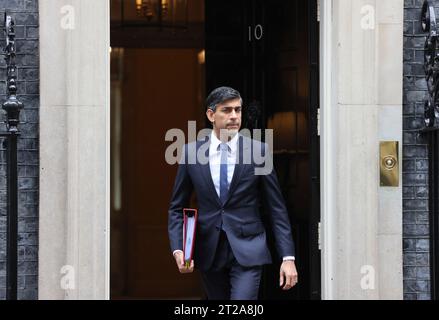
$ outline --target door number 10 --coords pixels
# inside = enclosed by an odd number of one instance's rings
[[[259,40],[262,38],[263,34],[263,29],[262,25],[259,24],[255,26],[253,31],[252,33],[252,28],[250,25],[248,28],[248,39],[250,43],[252,41],[252,37],[253,35],[254,39]]]

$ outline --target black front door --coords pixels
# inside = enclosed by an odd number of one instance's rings
[[[295,288],[286,292],[279,289],[279,263],[265,267],[261,284],[260,299],[320,299],[320,252],[318,246],[318,223],[320,219],[319,188],[319,139],[317,135],[318,85],[318,29],[316,1],[294,0],[210,0],[205,2],[206,70],[206,91],[209,92],[219,86],[230,86],[240,91],[244,100],[243,127],[250,128],[274,129],[274,144],[273,148],[275,168],[287,205],[293,230],[293,235],[296,245],[296,263],[299,274],[299,283]],[[274,260],[277,261],[273,235],[269,226],[268,212],[265,208],[263,217],[268,227],[268,240]]]

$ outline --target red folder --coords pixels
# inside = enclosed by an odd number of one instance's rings
[[[186,267],[190,268],[190,263],[193,258],[195,241],[196,231],[197,218],[198,216],[197,209],[185,208],[183,210],[184,221],[183,226],[183,253],[185,261]]]

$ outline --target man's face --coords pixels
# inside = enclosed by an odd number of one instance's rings
[[[238,133],[241,125],[241,114],[242,108],[241,103],[241,99],[238,98],[225,101],[222,103],[217,105],[215,112],[209,109],[206,113],[209,120],[213,123],[213,127],[218,137],[222,129],[227,129],[228,134],[232,136],[237,133]]]

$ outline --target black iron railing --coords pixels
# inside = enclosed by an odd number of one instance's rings
[[[439,117],[439,49],[438,51],[439,40],[434,8],[434,7],[430,5],[429,1],[424,1],[421,20],[422,26],[422,30],[427,33],[424,49],[424,68],[429,96],[425,102],[424,117],[426,127],[434,127]]]
[[[7,250],[6,255],[7,259],[6,276],[6,283],[7,287],[6,296],[7,300],[17,300],[17,262],[18,258],[17,251],[18,215],[18,186],[17,163],[17,140],[20,133],[18,129],[20,111],[24,107],[22,102],[17,99],[17,68],[15,62],[16,55],[15,38],[15,30],[13,18],[5,13],[4,18],[4,30],[6,37],[5,54],[5,58],[7,66],[7,99],[3,102],[2,107],[6,112],[6,132],[0,132],[0,136],[5,138],[5,144],[7,151]]]
[[[422,30],[427,33],[424,50],[424,67],[428,91],[429,95],[424,105],[424,117],[425,127],[421,129],[421,133],[425,136],[428,142],[429,164],[429,212],[430,234],[430,264],[431,286],[431,298],[435,300],[439,299],[439,38],[434,8],[429,1],[424,1],[421,18]]]

